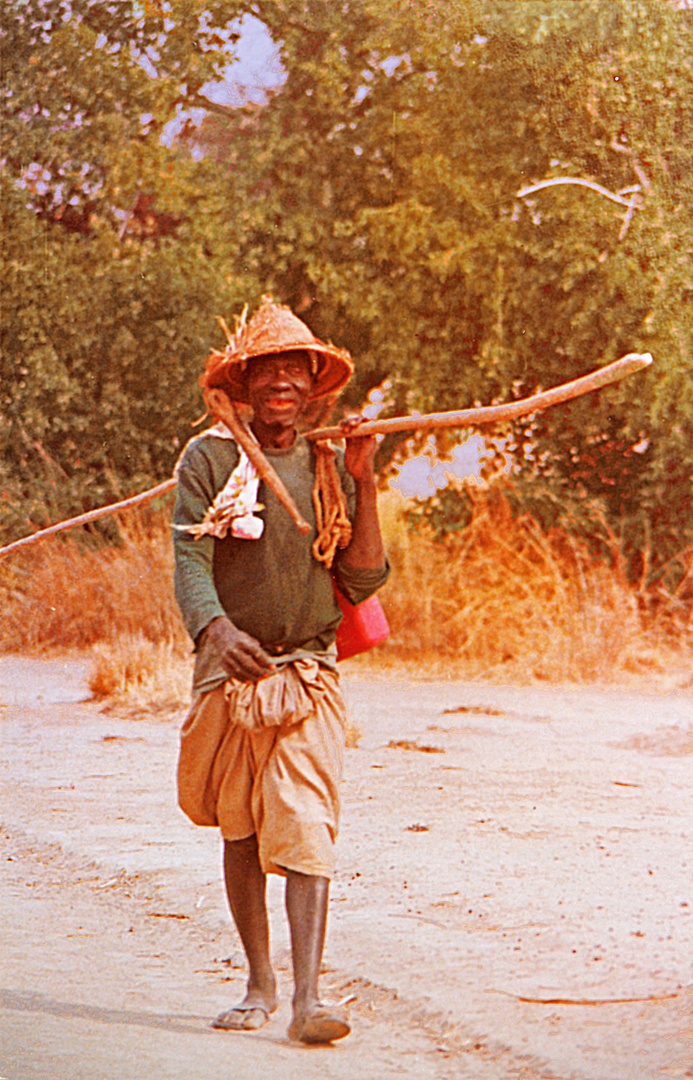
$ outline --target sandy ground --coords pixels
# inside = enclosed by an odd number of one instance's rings
[[[76,664],[0,659],[0,792],[3,875],[0,884],[0,1077],[10,1080],[416,1080],[659,1080],[663,1077],[693,1077],[693,884],[691,880],[693,697],[690,691],[662,694],[504,687],[371,676],[347,667],[344,682],[353,720],[363,733],[357,748],[348,751],[339,868],[333,891],[322,992],[332,999],[350,998],[353,1035],[331,1048],[305,1049],[287,1043],[290,968],[280,880],[270,879],[273,939],[282,995],[281,1007],[266,1029],[249,1035],[211,1031],[210,1018],[241,995],[245,975],[237,938],[230,926],[219,876],[220,844],[214,831],[192,827],[175,806],[174,777],[180,716],[123,718],[85,700],[84,669]]]

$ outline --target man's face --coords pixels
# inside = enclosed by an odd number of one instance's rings
[[[248,401],[253,409],[255,423],[274,428],[293,428],[308,403],[313,385],[309,356],[306,352],[298,351],[264,356],[253,359],[248,363],[247,376]]]

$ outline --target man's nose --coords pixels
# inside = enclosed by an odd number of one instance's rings
[[[290,382],[290,375],[288,370],[284,363],[278,362],[273,368],[271,377],[273,383],[280,382],[286,383]]]

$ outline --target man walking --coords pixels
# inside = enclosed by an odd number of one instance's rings
[[[271,966],[265,892],[267,872],[284,875],[294,974],[293,1014],[288,1037],[306,1043],[327,1043],[350,1033],[344,1014],[319,1002],[318,985],[337,832],[346,714],[336,669],[335,635],[341,616],[332,581],[353,604],[365,599],[384,583],[388,572],[378,524],[374,470],[375,440],[347,431],[346,451],[334,461],[343,494],[341,545],[330,568],[316,539],[316,451],[298,432],[299,420],[313,400],[339,392],[354,370],[346,352],[320,342],[293,313],[267,299],[247,325],[242,319],[226,350],[210,354],[201,382],[207,394],[215,389],[252,408],[250,431],[312,530],[301,533],[223,423],[189,442],[178,466],[178,494],[175,514],[176,596],[196,651],[192,706],[182,730],[178,780],[180,806],[196,824],[218,826],[223,837],[225,881],[229,905],[247,957],[249,971],[246,998],[217,1017],[215,1027],[248,1030],[263,1026],[277,1006],[276,980]]]

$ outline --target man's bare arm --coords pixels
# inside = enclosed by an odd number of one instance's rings
[[[355,569],[377,570],[385,567],[385,554],[379,525],[374,464],[377,443],[374,437],[351,436],[346,438],[345,465],[355,482],[355,511],[352,527],[352,538],[340,557],[342,565]]]

